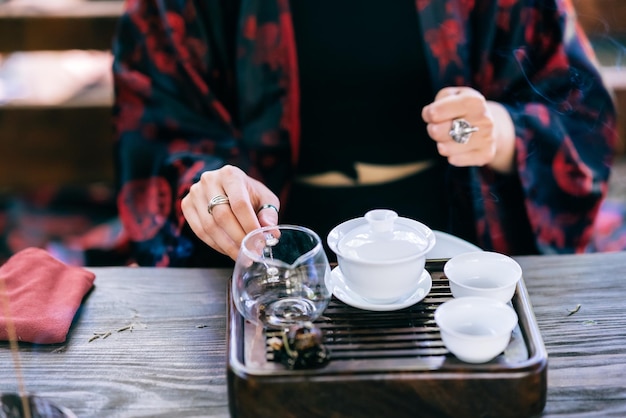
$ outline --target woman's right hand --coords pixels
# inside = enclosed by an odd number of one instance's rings
[[[278,197],[262,183],[250,177],[239,168],[231,165],[227,165],[219,169],[204,172],[199,181],[191,186],[188,194],[181,200],[181,207],[184,217],[194,233],[203,241],[216,250],[236,260],[241,242],[247,233],[262,226],[276,225],[278,221],[278,210],[281,206]],[[228,204],[219,204],[213,207],[210,214],[208,208],[210,200],[219,194],[228,197]],[[273,205],[277,210],[271,207],[258,211],[264,205]]]

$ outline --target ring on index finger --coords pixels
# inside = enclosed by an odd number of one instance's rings
[[[227,196],[223,195],[220,194],[215,196],[209,201],[208,208],[208,213],[211,214],[214,207],[221,204],[229,204],[229,200]]]
[[[462,119],[453,119],[451,129],[449,132],[450,137],[456,142],[462,144],[466,144],[469,140],[472,133],[478,131],[480,128],[470,125],[466,120]]]

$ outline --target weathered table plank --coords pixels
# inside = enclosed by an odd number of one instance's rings
[[[49,346],[21,345],[20,352],[26,389],[71,409],[78,417],[174,416],[228,416],[225,378],[226,286],[229,271],[212,271],[210,278],[206,271],[190,269],[182,271],[159,269],[105,268],[96,270],[96,286],[86,299],[65,344]],[[6,345],[0,345],[0,391],[16,391],[15,381]],[[111,331],[110,337],[93,339],[96,333],[105,335]]]
[[[548,378],[548,398],[544,416],[582,416],[626,417],[626,273],[626,253],[567,256],[533,257],[519,257],[532,304],[549,355]],[[580,308],[575,314],[570,314],[579,304]]]

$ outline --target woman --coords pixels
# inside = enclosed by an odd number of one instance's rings
[[[134,260],[140,264],[166,266],[218,265],[235,258],[243,235],[255,228],[279,222],[307,225],[324,237],[332,226],[374,207],[386,207],[494,251],[510,254],[582,252],[587,245],[598,208],[605,194],[616,140],[615,109],[599,75],[587,39],[576,24],[569,0],[417,0],[340,2],[301,0],[182,1],[128,0],[114,46],[115,102],[120,216],[133,243]]]

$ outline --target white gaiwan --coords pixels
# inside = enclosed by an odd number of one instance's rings
[[[384,209],[375,209],[366,213],[364,217],[350,220],[338,225],[329,233],[327,240],[329,247],[337,256],[337,262],[347,286],[356,294],[365,300],[375,303],[391,303],[405,297],[415,291],[424,269],[427,254],[435,244],[435,235],[431,229],[418,221],[398,216],[395,211]]]

